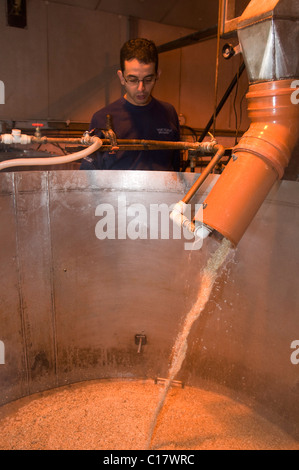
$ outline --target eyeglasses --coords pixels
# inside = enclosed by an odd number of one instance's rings
[[[138,78],[134,76],[130,76],[127,78],[124,77],[125,82],[129,85],[132,86],[138,86],[140,82],[142,82],[144,86],[153,84],[156,80],[156,76],[154,75],[149,75],[142,79],[138,79]]]

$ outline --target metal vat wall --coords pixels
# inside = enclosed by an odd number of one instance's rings
[[[99,240],[94,232],[97,224],[96,208],[101,204],[111,204],[115,212],[116,230],[118,219],[118,205],[143,204],[149,215],[152,204],[175,204],[197,179],[197,174],[153,172],[112,172],[54,171],[5,173],[0,175],[1,240],[0,339],[5,346],[5,364],[0,364],[0,404],[43,390],[79,381],[108,377],[166,377],[171,349],[184,317],[196,298],[201,269],[218,242],[210,238],[201,251],[184,250],[186,240],[135,239],[113,239]],[[298,339],[299,273],[298,233],[299,217],[299,198],[298,183],[283,181],[273,189],[224,269],[220,273],[208,305],[190,333],[188,352],[179,379],[197,387],[203,380],[236,390],[286,418],[291,433],[299,435],[298,386],[298,366],[291,362],[292,342]],[[218,177],[211,175],[193,203],[203,201]],[[146,334],[147,342],[138,355],[135,334]]]

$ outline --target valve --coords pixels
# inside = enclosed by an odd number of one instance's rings
[[[34,134],[37,139],[40,139],[42,135],[41,134],[41,130],[40,130],[44,125],[41,123],[33,123],[32,126],[36,128],[35,134]]]

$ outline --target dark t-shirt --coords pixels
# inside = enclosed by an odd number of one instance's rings
[[[130,103],[123,97],[97,112],[93,115],[90,126],[90,130],[97,129],[96,135],[102,137],[100,130],[106,129],[107,125],[107,115],[109,114],[112,119],[112,128],[116,135],[117,139],[140,139],[166,141],[179,141],[180,137],[178,116],[174,108],[171,104],[152,98],[149,104],[142,106],[136,106]],[[93,170],[97,169],[104,170],[109,170],[113,169],[122,170],[136,170],[179,171],[180,165],[180,153],[176,150],[134,151],[119,151],[114,154],[104,153],[99,151],[90,156],[83,159],[80,169]]]

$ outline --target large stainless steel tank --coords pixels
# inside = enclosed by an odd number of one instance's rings
[[[151,378],[167,376],[170,352],[185,316],[196,299],[200,272],[219,242],[209,238],[200,252],[184,250],[186,239],[161,239],[161,227],[157,238],[120,239],[117,232],[118,208],[123,205],[143,204],[149,214],[153,204],[175,204],[197,179],[195,174],[158,172],[89,172],[67,171],[39,172],[5,172],[0,175],[0,199],[1,215],[0,236],[1,258],[0,317],[0,340],[5,347],[5,363],[0,365],[0,405],[40,391],[75,382],[108,377]],[[226,387],[253,401],[283,420],[282,426],[294,436],[299,438],[298,377],[299,366],[293,359],[299,356],[292,347],[299,338],[298,320],[299,292],[298,288],[299,266],[298,228],[299,224],[299,183],[282,181],[274,187],[226,266],[220,273],[210,299],[202,315],[191,330],[187,355],[178,379],[192,386]],[[100,240],[96,235],[96,226],[100,218],[95,211],[100,204],[108,204],[115,210],[116,238]],[[215,183],[217,176],[210,176],[193,202],[201,202]],[[135,335],[146,335],[146,342],[139,353]]]

